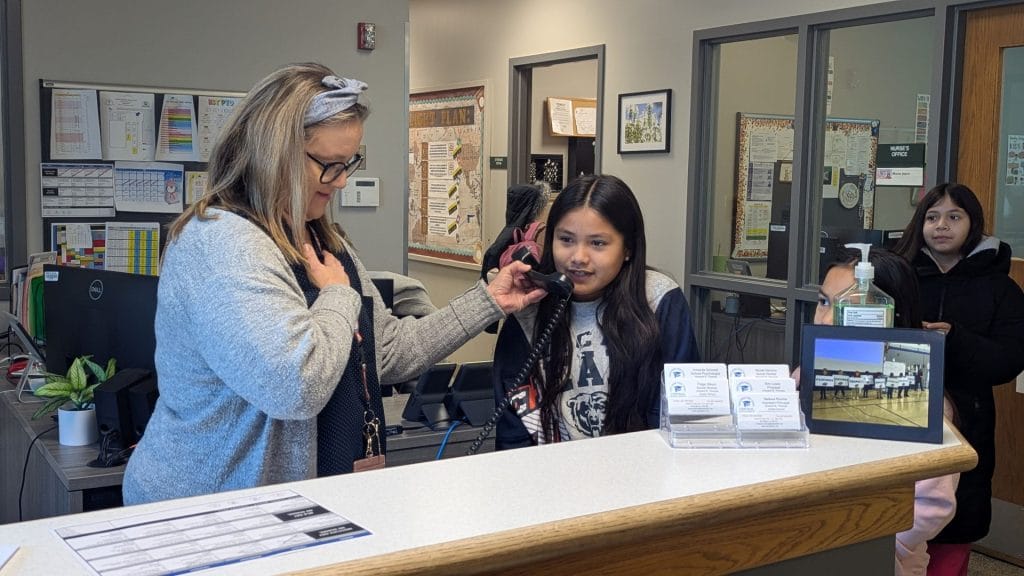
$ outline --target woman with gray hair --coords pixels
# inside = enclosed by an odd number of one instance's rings
[[[339,77],[321,64],[300,64],[284,67],[261,80],[237,107],[216,144],[209,165],[209,191],[171,224],[158,291],[155,358],[160,396],[146,430],[126,469],[123,492],[126,505],[298,480],[383,466],[385,446],[379,385],[405,381],[440,360],[492,322],[539,300],[545,294],[524,280],[525,264],[510,266],[488,285],[479,282],[439,311],[420,319],[391,317],[349,242],[331,223],[328,204],[362,159],[358,153],[368,109],[358,101],[367,84]]]

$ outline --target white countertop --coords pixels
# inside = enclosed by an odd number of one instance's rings
[[[370,531],[371,535],[209,570],[201,573],[234,574],[277,574],[474,537],[571,518],[747,486],[756,491],[758,484],[835,470],[960,446],[959,438],[946,427],[943,445],[812,435],[810,449],[734,450],[672,449],[657,430],[405,466],[236,492],[231,496],[289,488]],[[86,573],[90,571],[54,533],[53,529],[227,499],[224,494],[199,497],[0,526],[0,545],[17,545],[20,549],[0,573],[33,576]]]

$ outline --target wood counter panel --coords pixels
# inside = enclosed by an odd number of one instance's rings
[[[976,463],[976,453],[965,444],[939,452],[886,460],[762,484],[702,494],[513,530],[296,572],[304,576],[324,576],[330,574],[501,574],[656,573],[725,574],[889,535],[912,526],[913,479],[971,469]],[[508,514],[509,510],[496,510],[496,514]]]

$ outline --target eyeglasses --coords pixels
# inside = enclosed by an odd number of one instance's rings
[[[323,184],[331,183],[344,173],[348,177],[357,169],[363,158],[361,154],[355,154],[347,162],[339,162],[325,163],[321,161],[307,152],[306,155],[321,167],[322,171],[319,180]]]

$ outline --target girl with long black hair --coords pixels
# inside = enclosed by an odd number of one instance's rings
[[[654,428],[659,425],[660,375],[665,362],[699,362],[688,304],[679,286],[664,274],[647,268],[645,231],[641,210],[633,193],[623,181],[611,175],[589,175],[573,181],[558,195],[549,213],[540,268],[543,273],[561,272],[575,284],[568,308],[553,330],[550,345],[521,388],[513,390],[515,376],[525,361],[533,343],[546,328],[558,303],[558,295],[549,295],[544,301],[509,318],[501,329],[496,347],[493,375],[498,403],[509,393],[513,394],[512,409],[506,410],[497,424],[496,449],[504,449]]]
[[[1010,245],[984,233],[985,225],[981,203],[969,187],[956,183],[944,183],[934,187],[921,199],[896,251],[912,262],[921,287],[924,327],[946,334],[945,382],[958,411],[961,432],[978,454],[978,467],[962,474],[956,497],[956,516],[928,546],[934,564],[953,567],[943,574],[966,575],[972,542],[987,536],[991,520],[992,479],[995,466],[995,439],[996,407],[992,388],[1011,380],[1024,369],[1024,293],[1009,275],[1011,255]]]

